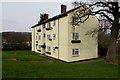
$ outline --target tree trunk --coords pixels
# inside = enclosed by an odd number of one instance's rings
[[[117,50],[116,45],[117,47],[116,43],[118,35],[118,33],[119,29],[116,27],[112,27],[111,32],[111,34],[109,40],[109,44],[107,53],[106,60],[108,62],[115,63],[116,54]]]

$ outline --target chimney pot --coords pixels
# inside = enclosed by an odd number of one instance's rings
[[[61,13],[62,13],[66,12],[66,7],[67,9],[66,5],[61,5]]]

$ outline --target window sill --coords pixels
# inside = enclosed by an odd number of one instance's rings
[[[81,40],[71,40],[71,43],[81,43]]]
[[[38,29],[40,30],[36,30],[39,32],[41,32],[41,29]]]
[[[38,41],[35,42],[38,43]]]
[[[42,49],[43,48],[47,47],[45,45],[41,45]]]
[[[50,30],[54,28],[51,27],[50,28],[46,28],[46,30]]]
[[[45,53],[51,55],[51,52],[47,52]]]
[[[79,57],[79,55],[72,55],[72,57]]]
[[[40,52],[42,51],[40,50],[36,50]]]

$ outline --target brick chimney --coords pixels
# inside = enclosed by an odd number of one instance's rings
[[[66,7],[67,9],[66,5],[61,5],[61,13],[62,13],[66,12]]]
[[[49,16],[48,14],[44,14],[44,19],[47,20]]]

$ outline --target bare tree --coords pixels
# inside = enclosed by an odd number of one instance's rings
[[[99,28],[102,29],[110,29],[111,31],[109,39],[109,44],[107,53],[106,58],[106,62],[110,62],[115,63],[116,51],[116,43],[118,35],[118,34],[120,27],[119,18],[120,20],[120,13],[119,11],[120,7],[118,2],[117,1],[115,2],[116,1],[110,2],[104,2],[106,1],[102,2],[101,1],[99,2],[94,2],[91,4],[85,3],[81,3],[80,1],[79,6],[81,6],[81,9],[78,10],[74,12],[74,15],[78,17],[79,18],[77,22],[77,26],[78,25],[81,23],[84,23],[89,17],[89,15],[98,15],[99,13],[99,16],[104,16],[105,18],[110,24],[109,26],[101,27]],[[75,3],[73,4],[77,4],[79,3]],[[75,26],[76,26],[76,25],[72,25]]]
[[[45,20],[44,18],[44,14],[41,14],[40,12],[40,20],[37,22],[39,23]]]

